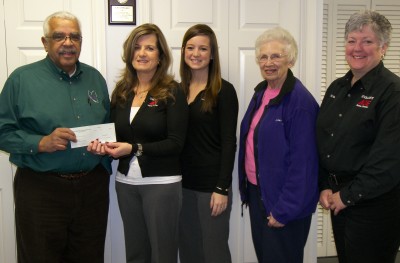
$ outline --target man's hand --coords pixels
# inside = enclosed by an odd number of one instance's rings
[[[53,152],[67,149],[67,146],[70,140],[71,141],[76,142],[76,137],[73,131],[68,128],[56,128],[52,133],[46,136],[42,137],[42,138],[39,143],[38,151],[41,152]]]

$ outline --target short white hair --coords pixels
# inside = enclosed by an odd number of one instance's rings
[[[255,52],[256,58],[258,58],[260,54],[260,52],[261,46],[267,43],[272,41],[276,41],[280,42],[285,45],[285,52],[287,53],[288,61],[293,65],[294,65],[297,59],[298,51],[297,44],[295,40],[291,34],[286,30],[281,27],[274,27],[276,28],[269,29],[262,33],[257,39],[255,43]]]
[[[57,18],[67,20],[76,21],[79,27],[79,31],[81,34],[81,25],[79,20],[76,16],[71,13],[67,11],[58,11],[48,16],[44,21],[43,26],[43,30],[44,36],[48,36],[50,29],[50,20],[54,18]]]

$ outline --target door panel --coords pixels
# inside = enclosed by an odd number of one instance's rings
[[[22,1],[4,0],[5,15],[6,35],[8,65],[8,69],[10,73],[18,67],[22,65],[36,61],[45,57],[46,53],[41,42],[41,36],[43,35],[42,22],[50,13],[63,9],[63,2],[61,1],[48,0],[28,1]],[[35,9],[35,13],[31,11]]]
[[[7,64],[8,72],[10,73],[19,66],[39,60],[46,56],[41,40],[43,33],[43,22],[46,17],[54,12],[63,10],[70,11],[80,19],[83,38],[82,46],[82,50],[79,60],[95,67],[104,74],[105,72],[105,66],[103,67],[102,62],[105,58],[105,48],[104,33],[105,35],[104,3],[93,0],[89,1],[69,0],[21,0],[17,1],[11,0],[4,0],[6,36],[7,54]],[[93,30],[95,24],[97,30]]]
[[[198,23],[203,23],[212,27],[216,34],[220,48],[220,58],[222,67],[221,68],[223,77],[228,79],[228,67],[223,65],[228,65],[228,49],[226,48],[228,44],[228,11],[228,0],[204,0],[200,2],[195,0],[173,0],[171,1],[159,0],[152,1],[151,16],[151,22],[157,24],[163,32],[171,48],[173,57],[173,65],[172,70],[177,80],[179,80],[179,68],[181,49],[181,45],[184,34],[189,27]]]

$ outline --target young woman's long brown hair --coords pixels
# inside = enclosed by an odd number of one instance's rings
[[[169,47],[165,38],[159,27],[154,24],[147,23],[139,26],[134,29],[124,43],[123,48],[123,54],[122,58],[125,64],[125,68],[122,73],[120,79],[116,84],[116,86],[112,94],[111,103],[112,105],[125,103],[128,97],[132,95],[134,87],[138,85],[138,80],[137,73],[132,64],[132,61],[135,50],[135,46],[139,38],[145,35],[155,34],[157,41],[157,48],[159,52],[159,63],[156,71],[151,81],[151,87],[149,91],[150,95],[158,100],[165,101],[169,98],[174,98],[172,91],[177,86],[173,76],[168,73],[172,60],[172,58]]]
[[[217,97],[222,85],[221,73],[219,56],[217,39],[215,34],[213,30],[208,26],[204,24],[198,24],[189,28],[186,32],[183,38],[182,45],[182,53],[180,63],[180,69],[181,85],[187,95],[189,95],[189,88],[192,75],[190,67],[186,64],[184,56],[185,48],[188,41],[192,38],[199,35],[208,36],[210,40],[211,56],[209,67],[207,84],[205,89],[204,100],[200,109],[204,112],[211,112],[213,107],[216,103]]]

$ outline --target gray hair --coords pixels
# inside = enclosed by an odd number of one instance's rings
[[[345,29],[345,39],[347,39],[349,33],[356,31],[361,31],[364,26],[369,25],[373,31],[380,41],[380,45],[382,46],[385,44],[389,45],[391,38],[392,27],[391,24],[386,17],[382,15],[375,11],[369,10],[364,10],[353,14],[349,19],[346,24]]]
[[[81,25],[79,20],[76,16],[69,12],[65,11],[58,11],[48,16],[44,21],[43,26],[43,30],[44,36],[48,36],[50,29],[50,23],[51,19],[56,18],[67,20],[76,21],[79,27],[79,31],[82,31],[81,30]],[[82,32],[78,32],[80,33]]]
[[[285,45],[285,53],[287,54],[288,60],[292,65],[294,65],[297,59],[298,51],[297,44],[295,40],[291,34],[286,30],[280,27],[277,27],[267,30],[258,37],[255,43],[255,52],[256,58],[258,58],[260,54],[260,52],[261,46],[269,42],[274,41],[278,41]]]

